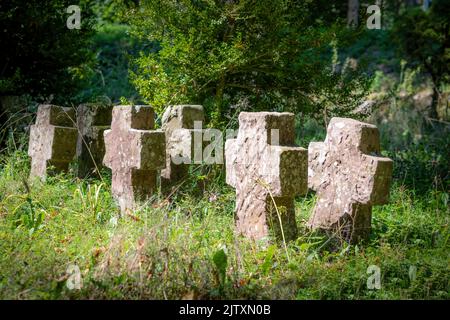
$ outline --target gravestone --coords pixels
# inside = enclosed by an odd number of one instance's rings
[[[172,185],[182,180],[188,173],[189,165],[193,163],[194,153],[194,133],[200,129],[194,129],[194,121],[204,122],[204,116],[203,107],[200,105],[174,105],[167,108],[162,117],[162,127],[166,136],[166,166],[161,172],[161,184],[163,187]],[[199,140],[200,146],[201,149],[203,143]]]
[[[325,142],[310,142],[308,153],[309,165],[308,173],[309,181],[309,187],[317,192],[317,202],[308,224],[311,228],[323,230],[330,234],[334,234],[338,239],[353,243],[366,238],[370,233],[372,205],[387,203],[392,174],[393,164],[391,159],[380,156],[379,132],[376,126],[350,119],[342,118],[332,118],[328,126]]]
[[[30,177],[38,177],[45,179],[48,173],[49,166],[54,169],[53,173],[63,172],[68,170],[68,166],[75,155],[76,150],[77,130],[74,125],[75,117],[74,110],[53,105],[40,105],[38,108],[36,123],[30,127],[30,136],[28,154],[32,159]]]
[[[165,139],[164,132],[160,130],[150,130],[154,128],[154,112],[152,108],[148,106],[116,106],[113,108],[111,129],[104,132],[105,145],[106,151],[103,163],[112,170],[112,193],[118,202],[122,213],[135,208],[137,201],[142,201],[148,199],[156,189],[156,184],[157,170],[165,167]]]
[[[226,166],[226,182],[236,189],[236,225],[238,232],[249,238],[258,239],[266,237],[271,228],[279,240],[283,237],[287,240],[295,238],[297,233],[294,206],[294,196],[307,193],[307,149],[295,146],[295,139],[294,114],[290,113],[262,112],[242,112],[239,116],[239,132],[236,139],[228,139],[225,146]]]
[[[105,152],[104,131],[110,129],[112,118],[112,106],[107,106],[91,104],[81,104],[77,110],[77,124],[79,133],[78,137],[77,146],[78,170],[78,177],[83,178],[90,176],[99,177],[99,172],[103,166],[102,162]]]

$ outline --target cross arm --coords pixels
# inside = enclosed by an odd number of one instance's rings
[[[302,195],[307,192],[307,167],[308,151],[305,149],[300,147],[278,146],[270,146],[268,149],[268,153],[266,158],[262,165],[262,178],[270,185],[271,191],[275,197]]]
[[[362,161],[361,166],[357,169],[359,170],[357,182],[355,186],[355,192],[354,196],[358,202],[373,205],[380,205],[388,202],[390,185],[392,180],[393,162],[390,158],[366,155],[362,155]]]

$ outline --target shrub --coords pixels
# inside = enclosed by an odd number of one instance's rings
[[[354,31],[344,28],[336,20],[323,22],[319,18],[323,16],[312,9],[317,7],[310,2],[278,1],[195,1],[191,0],[175,1],[152,1],[142,1],[140,8],[130,11],[129,18],[133,33],[146,41],[159,43],[159,50],[147,54],[143,53],[137,58],[132,75],[132,81],[143,98],[161,113],[165,105],[180,103],[196,103],[205,105],[206,111],[215,125],[222,124],[238,109],[265,110],[279,111],[284,110],[313,114],[320,117],[335,114],[345,114],[356,107],[364,96],[367,82],[364,74],[350,68],[345,72],[335,72],[332,67],[332,47],[344,46],[352,37]]]

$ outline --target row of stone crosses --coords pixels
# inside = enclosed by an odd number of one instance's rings
[[[307,150],[295,145],[294,114],[271,112],[241,112],[239,116],[239,130],[236,138],[225,141],[226,182],[236,189],[236,230],[250,239],[260,239],[266,237],[271,230],[280,238],[287,240],[294,239],[298,233],[295,219],[294,196],[307,194],[308,188],[316,191],[318,199],[307,227],[321,230],[352,243],[368,237],[371,225],[372,205],[387,203],[392,174],[393,163],[391,159],[380,156],[379,132],[376,126],[346,118],[333,118],[328,125],[325,142],[311,142]],[[149,106],[122,106],[107,107],[85,104],[79,106],[77,110],[51,105],[39,105],[36,122],[30,129],[29,155],[32,159],[31,166],[31,176],[45,179],[51,168],[55,172],[67,171],[70,162],[76,157],[78,161],[78,176],[83,177],[99,170],[104,165],[112,170],[112,193],[123,213],[134,208],[138,202],[149,198],[156,191],[158,173],[162,184],[168,185],[177,183],[188,174],[189,164],[175,164],[172,159],[174,152],[192,150],[194,129],[194,121],[204,121],[203,106],[193,105],[168,106],[163,116],[161,129],[154,130],[154,110]],[[278,143],[273,142],[272,132],[277,132]]]

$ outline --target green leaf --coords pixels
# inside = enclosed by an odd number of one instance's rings
[[[227,265],[227,256],[223,249],[219,249],[221,250],[216,251],[213,257],[213,261],[217,269],[222,282],[225,278],[225,276]]]
[[[264,275],[267,275],[273,263],[273,257],[276,250],[276,246],[275,245],[271,245],[267,250],[266,256],[264,260],[264,262],[261,266],[262,271]]]

